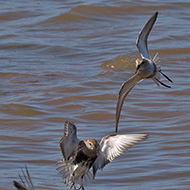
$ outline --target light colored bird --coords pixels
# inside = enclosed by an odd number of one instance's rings
[[[18,182],[14,181],[13,182],[15,187],[19,190],[35,190],[34,186],[31,179],[29,172],[26,166],[25,167],[25,171],[26,169],[25,173],[22,169],[22,172],[23,176],[19,175],[19,176],[21,180],[22,184]]]
[[[71,188],[80,189],[84,190],[84,186],[86,183],[94,178],[98,169],[102,169],[109,163],[113,160],[120,155],[125,152],[135,144],[142,140],[144,140],[149,136],[146,134],[141,134],[119,135],[109,135],[102,138],[100,142],[94,139],[90,139],[81,141],[77,138],[77,129],[74,123],[67,121],[66,120],[64,130],[64,135],[60,142],[60,147],[63,155],[63,159],[59,160],[57,163],[58,167],[57,169],[59,173],[62,177],[66,185],[71,185]],[[93,174],[89,171],[92,167]]]
[[[162,74],[168,81],[172,82],[172,80],[168,77],[161,71],[161,67],[158,64],[158,59],[157,54],[152,60],[149,55],[147,42],[148,36],[156,20],[158,13],[159,12],[155,12],[154,14],[149,20],[140,32],[137,39],[136,44],[139,51],[141,55],[141,59],[137,59],[136,62],[136,71],[134,75],[124,83],[122,85],[118,95],[116,113],[116,123],[115,130],[117,133],[120,115],[124,100],[133,87],[138,83],[144,79],[152,79],[159,87],[159,83],[160,84],[166,87],[171,88],[171,87],[167,85],[160,81],[160,74]]]

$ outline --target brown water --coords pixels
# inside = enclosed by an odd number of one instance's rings
[[[103,1],[99,0],[86,2],[74,0],[66,1],[53,0],[35,1],[19,1],[9,0],[0,2],[0,21],[1,25],[0,34],[0,90],[1,94],[0,115],[0,189],[14,189],[12,181],[19,180],[18,175],[24,165],[28,165],[36,189],[68,189],[61,180],[56,171],[56,161],[62,157],[59,147],[59,141],[63,134],[64,121],[68,119],[75,122],[79,131],[77,136],[81,139],[86,139],[92,137],[99,139],[103,136],[114,133],[116,100],[121,84],[134,74],[135,67],[134,62],[139,56],[135,43],[138,33],[145,23],[155,11],[159,10],[159,16],[149,39],[150,54],[154,56],[158,51],[163,71],[174,81],[171,89],[156,86],[151,79],[143,81],[132,90],[124,104],[119,125],[119,133],[149,133],[150,137],[145,141],[135,146],[126,153],[109,164],[103,171],[99,171],[95,181],[85,189],[97,190],[106,189],[115,190],[121,189],[136,190],[190,190],[190,59],[190,4],[187,0],[179,1],[135,1]]]

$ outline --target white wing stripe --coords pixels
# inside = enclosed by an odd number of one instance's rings
[[[144,140],[149,136],[146,134],[135,134],[131,135],[121,135],[107,136],[103,137],[100,143],[101,150],[98,157],[93,165],[93,175],[95,176],[97,169],[101,169],[110,162],[117,157],[126,151],[135,144],[142,140]]]

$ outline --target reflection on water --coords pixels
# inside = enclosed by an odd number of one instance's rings
[[[56,161],[62,157],[59,147],[59,141],[63,133],[63,126],[66,118],[75,122],[79,130],[78,137],[82,139],[93,137],[97,139],[114,132],[116,99],[121,84],[129,78],[134,72],[134,61],[139,56],[135,43],[137,35],[144,24],[157,9],[159,13],[158,19],[149,38],[149,49],[152,57],[158,52],[163,70],[174,82],[171,89],[156,86],[151,80],[145,80],[135,87],[126,100],[123,108],[119,125],[119,133],[149,133],[150,135],[148,139],[132,148],[129,152],[117,159],[102,171],[99,172],[93,184],[89,184],[86,189],[107,189],[114,190],[118,189],[142,190],[153,189],[157,190],[164,189],[189,189],[190,183],[189,175],[190,123],[189,85],[190,81],[189,72],[190,51],[189,44],[189,3],[185,1],[173,1],[155,2],[151,5],[149,1],[99,1],[87,2],[73,0],[65,2],[48,0],[44,2],[33,1],[27,2],[15,2],[13,10],[11,0],[0,3],[1,7],[0,18],[1,23],[0,42],[0,53],[1,64],[0,79],[1,83],[0,88],[1,107],[0,118],[1,123],[0,134],[1,160],[0,164],[1,172],[1,189],[13,189],[12,181],[16,180],[21,168],[26,164],[30,170],[36,189],[66,189],[56,172]]]

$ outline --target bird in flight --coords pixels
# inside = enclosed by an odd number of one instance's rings
[[[13,180],[14,185],[17,189],[18,190],[35,190],[34,186],[32,182],[32,179],[31,178],[28,170],[26,166],[25,169],[26,170],[25,173],[23,169],[22,172],[23,176],[19,175],[20,178],[22,182],[22,184],[18,182],[14,181]]]
[[[64,130],[64,135],[60,141],[60,146],[62,153],[63,159],[57,161],[58,169],[57,167],[58,172],[62,177],[66,185],[70,185],[74,190],[79,189],[84,190],[84,185],[88,182],[95,178],[96,173],[98,169],[103,169],[106,165],[119,156],[125,152],[135,144],[140,143],[138,142],[144,140],[149,136],[146,134],[140,134],[118,135],[111,135],[105,136],[99,141],[94,139],[90,139],[82,141],[77,138],[77,129],[74,123],[67,121],[66,120]],[[91,175],[91,167],[93,172]]]
[[[117,133],[118,127],[118,125],[121,111],[125,98],[135,85],[144,79],[152,79],[159,87],[159,83],[160,84],[166,87],[171,88],[171,86],[167,85],[160,81],[160,76],[163,75],[168,81],[172,82],[172,80],[163,73],[160,66],[158,64],[158,60],[157,53],[152,60],[149,54],[148,49],[147,40],[150,32],[157,18],[158,12],[155,12],[140,32],[137,39],[136,44],[141,56],[141,60],[137,59],[136,62],[136,71],[134,75],[125,82],[123,83],[119,92],[117,100],[116,117],[116,123],[115,130]]]

